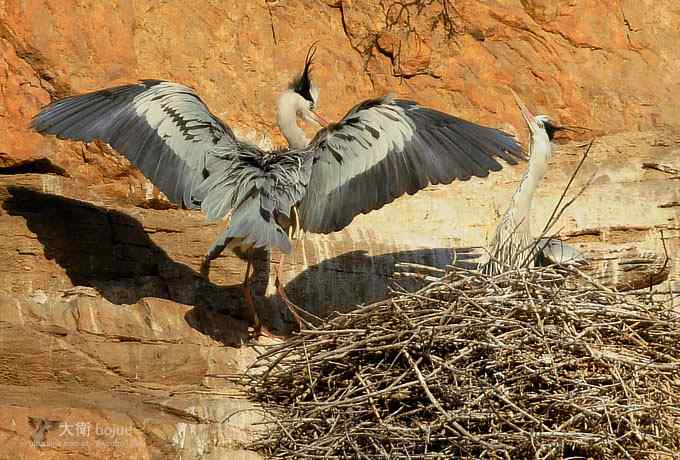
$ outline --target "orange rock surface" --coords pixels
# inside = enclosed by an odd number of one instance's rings
[[[555,230],[588,253],[613,260],[629,249],[669,255],[670,279],[656,289],[680,289],[680,79],[680,6],[677,1],[424,0],[238,1],[76,0],[0,0],[0,258],[0,450],[0,459],[159,458],[259,458],[244,449],[260,416],[225,376],[245,369],[255,351],[242,345],[246,324],[239,286],[245,264],[229,253],[215,261],[208,281],[198,274],[202,257],[224,224],[205,225],[201,213],[175,209],[132,165],[105,145],[61,141],[29,132],[27,123],[42,106],[57,98],[143,78],[169,79],[193,86],[208,105],[242,137],[266,146],[284,144],[275,122],[275,102],[278,94],[300,70],[311,42],[319,41],[313,76],[321,88],[319,109],[327,118],[338,119],[358,101],[392,91],[426,105],[527,137],[509,88],[517,92],[535,113],[547,113],[560,123],[583,128],[563,140],[537,195],[533,220],[545,222],[580,157],[585,140],[596,140],[577,187],[594,177],[592,185],[565,214]],[[344,231],[327,236],[309,235],[298,242],[285,270],[291,299],[318,314],[386,297],[395,261],[446,263],[451,248],[485,244],[525,168],[521,165],[480,180],[434,187],[358,218]],[[266,257],[259,261],[256,293],[262,316],[275,328],[286,328],[286,318],[273,293]]]

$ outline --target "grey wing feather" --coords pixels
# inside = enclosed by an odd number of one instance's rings
[[[200,207],[210,220],[220,219],[232,212],[229,227],[215,242],[207,258],[215,258],[232,239],[240,239],[243,246],[266,247],[277,246],[286,252],[290,251],[290,242],[285,230],[291,207],[301,199],[309,174],[299,155],[272,154],[237,140],[231,130],[213,114],[190,88],[176,83],[154,80],[146,80],[137,84],[121,86],[63,99],[50,104],[34,117],[31,125],[37,132],[55,134],[58,138],[91,141],[97,139],[104,141],[123,154],[172,200],[192,208]]]
[[[580,251],[567,243],[555,238],[541,238],[537,244],[537,264],[542,265],[558,264],[561,265],[579,265],[588,263],[586,259]]]
[[[217,150],[213,157],[218,164],[212,169],[218,172],[205,179],[194,191],[193,198],[201,207],[210,220],[221,218],[233,209],[229,226],[209,251],[208,259],[215,258],[234,239],[240,239],[243,246],[264,247],[276,246],[285,252],[290,252],[291,246],[287,232],[291,216],[292,207],[301,200],[308,182],[311,162],[305,159],[297,152],[280,152],[270,153],[261,151],[255,147],[241,144],[238,149]]]
[[[199,97],[188,87],[175,83],[156,80],[145,80],[137,84],[126,85],[62,99],[47,106],[33,118],[30,126],[38,132],[54,134],[61,139],[70,139],[88,142],[97,139],[108,143],[115,149],[129,158],[134,165],[174,202],[195,208],[196,204],[191,198],[192,190],[212,172],[208,168],[210,151],[217,145],[234,144],[236,140],[231,130],[218,118],[212,114]]]
[[[473,176],[486,177],[490,171],[502,170],[499,158],[511,164],[525,158],[522,148],[513,137],[499,130],[478,125],[444,113],[417,105],[413,102],[387,97],[363,102],[352,109],[340,122],[319,132],[312,143],[308,154],[314,158],[308,190],[300,205],[301,226],[310,232],[325,233],[340,230],[349,224],[356,215],[377,209],[406,193],[412,194],[431,184],[447,184],[455,179],[466,180]]]

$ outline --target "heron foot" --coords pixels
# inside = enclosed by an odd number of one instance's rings
[[[280,340],[282,341],[286,340],[286,336],[276,334],[267,328],[263,327],[260,323],[259,327],[250,326],[248,332],[249,332],[249,336],[252,340],[256,340],[260,337],[266,337],[272,339]]]

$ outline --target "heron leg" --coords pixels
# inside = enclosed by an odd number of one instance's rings
[[[200,272],[201,276],[207,280],[209,280],[209,276],[211,260],[206,256],[202,263],[200,268]]]
[[[287,294],[286,294],[281,281],[284,261],[284,254],[282,253],[280,257],[279,263],[277,264],[275,286],[276,284],[277,293],[282,300],[286,305],[291,313],[297,326],[297,330],[301,330],[302,326],[302,320],[297,311],[299,307],[298,307],[288,299]]]
[[[253,262],[253,253],[251,250],[248,255],[248,259],[245,278],[242,287],[243,295],[251,316],[253,330],[252,337],[255,339],[262,335],[270,338],[282,340],[284,337],[275,334],[266,327],[264,327],[257,313],[255,303],[252,295],[251,282],[255,275],[255,266]]]
[[[253,336],[258,337],[262,332],[262,325],[256,310],[255,304],[252,295],[252,291],[250,286],[251,280],[254,274],[254,268],[252,260],[253,256],[252,251],[249,252],[245,277],[242,287],[243,295],[251,316],[252,324],[254,331]],[[251,267],[253,267],[252,274],[251,271]]]

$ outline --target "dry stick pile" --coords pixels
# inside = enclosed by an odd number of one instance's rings
[[[392,459],[467,458],[676,458],[680,450],[680,319],[677,301],[658,302],[643,294],[621,294],[600,286],[569,288],[564,273],[551,269],[520,270],[493,277],[455,268],[449,274],[414,293],[404,293],[332,319],[264,352],[245,377],[251,396],[263,404],[270,419],[255,447],[272,458],[388,458]]]

